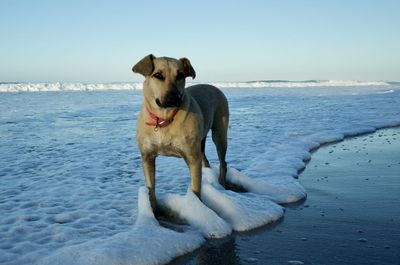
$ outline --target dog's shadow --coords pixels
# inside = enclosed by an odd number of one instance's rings
[[[181,232],[182,233],[192,229],[189,223],[184,219],[179,216],[179,214],[174,211],[171,211],[171,209],[166,207],[161,204],[157,204],[156,211],[155,209],[154,214],[156,219],[162,227],[173,230],[177,232]],[[239,193],[244,193],[249,192],[243,186],[233,183],[229,181],[226,181],[225,186],[225,190],[228,190]]]
[[[182,218],[177,214],[175,212],[160,205],[157,205],[157,207],[155,211],[154,210],[154,215],[160,226],[181,233],[183,233],[189,230],[193,229],[187,221]]]
[[[225,189],[228,190],[230,190],[234,192],[241,193],[245,193],[249,191],[247,190],[242,186],[238,184],[232,183],[233,182],[226,181],[225,185]]]

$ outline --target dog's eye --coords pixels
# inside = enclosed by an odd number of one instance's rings
[[[185,78],[185,76],[182,72],[178,72],[176,78],[177,80],[181,80]]]
[[[164,76],[159,72],[158,72],[154,74],[153,77],[159,79],[160,80],[164,80]]]

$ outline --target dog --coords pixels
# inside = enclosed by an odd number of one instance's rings
[[[147,188],[148,188],[150,201],[153,211],[156,211],[155,177],[155,160],[158,155],[180,157],[184,159],[189,169],[191,177],[191,190],[201,200],[202,167],[211,167],[205,153],[207,132],[212,131],[212,139],[215,144],[220,164],[219,177],[219,182],[222,186],[226,186],[226,178],[227,164],[225,159],[227,148],[227,134],[229,119],[228,101],[222,91],[212,85],[200,84],[185,88],[185,79],[189,77],[196,78],[196,73],[187,58],[176,59],[167,57],[156,57],[150,54],[134,65],[132,69],[134,73],[139,73],[145,77],[143,85],[144,102],[137,120],[136,131],[136,140],[141,154],[142,166]]]

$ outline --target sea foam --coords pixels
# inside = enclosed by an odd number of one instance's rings
[[[213,168],[203,168],[202,202],[189,190],[186,195],[166,194],[160,200],[160,207],[186,222],[189,226],[179,226],[179,232],[170,228],[175,225],[171,224],[169,229],[160,225],[154,215],[149,201],[147,188],[143,187],[138,190],[138,217],[136,222],[129,230],[104,239],[93,240],[82,244],[63,248],[40,261],[39,265],[66,265],[71,264],[82,265],[143,264],[162,264],[199,247],[204,242],[205,238],[220,238],[228,235],[233,231],[246,231],[278,220],[283,214],[283,208],[272,201],[266,196],[250,193],[237,193],[226,190],[218,183],[218,167],[214,166]],[[232,179],[232,174],[237,175],[237,171],[229,170],[227,179]],[[252,182],[248,178],[246,182]]]
[[[298,175],[311,157],[311,152],[324,144],[340,141],[346,137],[372,132],[381,128],[400,125],[400,90],[394,85],[389,88],[381,85],[383,91],[394,90],[390,93],[376,93],[376,86],[346,87],[259,89],[225,89],[231,111],[227,160],[229,167],[227,177],[229,181],[244,188],[248,192],[242,193],[222,189],[217,180],[217,166],[203,169],[202,202],[188,188],[190,177],[183,160],[161,157],[157,159],[157,193],[160,205],[179,222],[158,222],[152,213],[140,166],[140,157],[134,139],[136,115],[140,109],[142,91],[87,93],[5,93],[0,96],[0,154],[0,177],[0,225],[0,264],[161,264],[201,246],[209,238],[222,238],[236,231],[244,231],[273,222],[282,217],[286,203],[303,200],[307,195]],[[207,156],[211,162],[218,160],[210,138],[206,147]],[[353,95],[362,91],[362,95]]]
[[[82,83],[78,82],[74,83],[66,83],[56,82],[54,83],[0,83],[0,92],[44,92],[67,91],[92,91],[115,90],[139,90],[143,88],[142,82],[109,83]],[[299,81],[283,81],[285,80],[271,81],[265,81],[235,82],[211,82],[212,85],[222,88],[293,88],[316,87],[338,87],[336,86],[347,87],[376,86],[377,87],[385,86],[390,86],[389,83],[381,81],[353,81],[331,80],[321,80]],[[188,85],[193,85],[197,83],[188,83]],[[389,90],[384,92],[386,93],[392,92]]]
[[[122,232],[108,238],[95,240],[78,245],[63,248],[42,260],[37,264],[46,265],[96,265],[131,264],[160,264],[165,263],[173,259],[174,257],[182,255],[199,247],[205,240],[198,231],[189,228],[185,231],[178,232],[161,226],[155,218],[150,205],[147,188],[139,188],[138,205],[138,218],[134,226],[126,232]]]

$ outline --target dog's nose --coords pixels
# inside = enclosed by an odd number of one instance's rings
[[[161,108],[163,107],[163,105],[159,99],[157,97],[155,101],[157,105]]]
[[[157,98],[156,100],[156,104],[160,107],[162,108],[179,107],[181,103],[182,99],[181,93],[176,89],[175,89],[171,91],[161,99],[161,100]]]
[[[181,97],[181,96],[180,92],[176,89],[173,90],[169,93],[167,94],[166,99],[168,101],[179,101]]]

